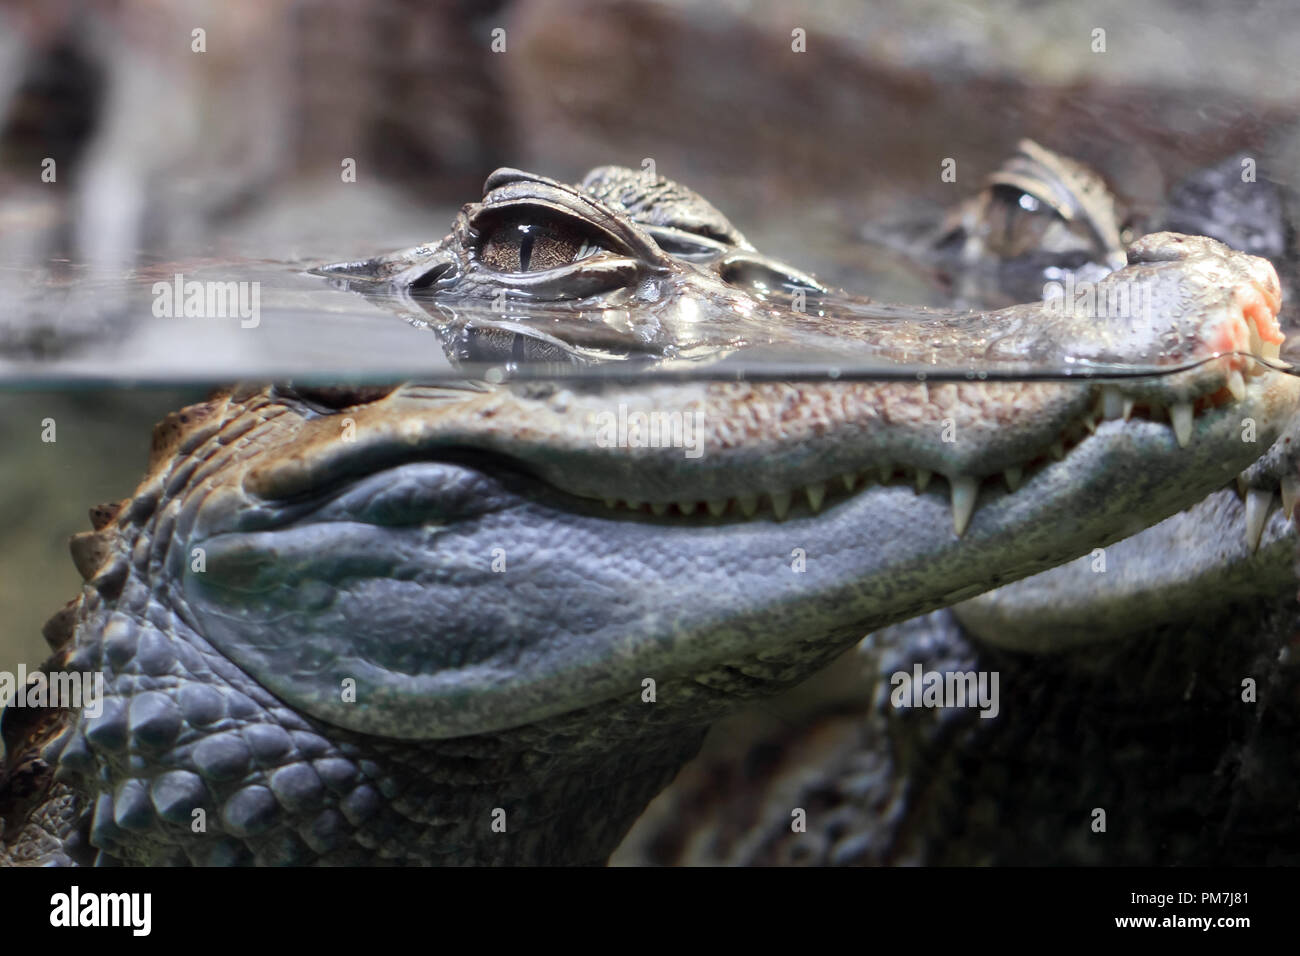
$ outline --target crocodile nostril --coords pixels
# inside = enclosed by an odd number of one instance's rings
[[[359,384],[331,385],[307,385],[300,384],[288,386],[298,397],[330,409],[339,410],[371,403],[382,399],[396,389],[396,384],[373,385]]]

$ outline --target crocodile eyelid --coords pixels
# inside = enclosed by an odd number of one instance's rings
[[[599,200],[584,194],[571,187],[531,179],[527,181],[512,181],[485,194],[483,201],[469,211],[469,219],[472,229],[485,213],[515,206],[533,206],[558,214],[566,214],[618,241],[629,254],[654,267],[664,267],[670,264],[671,258],[661,250],[644,228],[625,215],[621,215]]]
[[[534,212],[539,218],[554,217],[562,219],[574,228],[585,231],[597,231],[601,237],[609,240],[609,244],[618,246],[620,250],[631,252],[623,237],[600,221],[577,213],[569,207],[549,201],[532,198],[512,198],[499,202],[485,203],[471,213],[469,220],[471,235],[479,239],[486,225],[494,225],[509,214],[521,211]]]
[[[561,188],[566,188],[564,184],[548,177],[511,167],[500,167],[490,174],[484,182],[483,191],[485,195],[499,188],[519,183],[536,183]]]

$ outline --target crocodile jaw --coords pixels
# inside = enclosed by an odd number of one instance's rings
[[[1294,520],[1298,417],[1293,417],[1272,447],[1237,477],[1236,487],[1219,488],[1194,505],[1099,552],[998,589],[956,606],[953,611],[965,627],[987,643],[1012,650],[1049,653],[1091,643],[1129,638],[1166,626],[1217,619],[1229,608],[1244,608],[1294,598],[1296,531]]]
[[[1167,424],[1138,420],[1105,422],[1060,460],[1035,472],[1017,492],[990,491],[962,537],[954,535],[948,503],[939,492],[880,485],[791,515],[787,520],[635,515],[610,510],[516,471],[436,456],[438,444],[372,474],[303,516],[277,517],[274,501],[249,499],[249,487],[265,491],[267,477],[213,489],[180,532],[208,554],[205,570],[185,573],[182,599],[209,642],[282,698],[312,715],[354,730],[400,738],[444,738],[517,726],[639,692],[648,677],[662,685],[720,665],[763,657],[800,643],[846,645],[871,629],[939,607],[1064,561],[1122,536],[1135,520],[1146,525],[1198,501],[1256,458],[1258,446],[1241,441],[1242,417],[1254,419],[1259,442],[1271,443],[1297,401],[1300,382],[1269,372],[1251,380],[1243,401],[1201,414],[1190,447],[1180,448]],[[339,687],[355,679],[366,708],[340,701]]]

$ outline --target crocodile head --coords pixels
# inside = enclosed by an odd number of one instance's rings
[[[1061,354],[1103,368],[1129,361],[1169,371],[1140,379],[1009,382],[508,381],[367,388],[249,387],[226,391],[161,423],[146,477],[130,499],[92,514],[97,529],[72,542],[87,587],[46,631],[57,650],[49,670],[103,671],[108,691],[98,710],[6,711],[5,851],[9,858],[221,863],[262,862],[599,861],[698,744],[704,725],[740,701],[773,692],[810,674],[866,632],[1063,561],[1196,501],[1258,456],[1240,437],[1245,420],[1263,442],[1274,437],[1298,398],[1295,381],[1244,357],[1276,337],[1277,281],[1267,264],[1213,242],[1169,234],[1145,237],[1111,278],[1155,303],[1147,313],[1108,321],[1041,303],[984,314],[884,316],[848,308],[791,309],[790,292],[818,293],[816,281],[754,252],[717,212],[677,185],[606,168],[576,187],[502,170],[441,243],[323,271],[431,310],[505,296],[565,311],[570,349],[629,355],[638,341],[668,359],[787,339],[796,326],[845,349],[921,362],[990,364]],[[15,798],[15,767],[38,778],[26,803]],[[528,339],[554,311],[514,322]]]
[[[1093,283],[1126,263],[1126,247],[1135,237],[1157,230],[1154,223],[1130,211],[1096,171],[1080,162],[1047,149],[1030,139],[1020,140],[1015,153],[985,177],[978,192],[952,206],[936,224],[933,217],[864,224],[860,235],[873,247],[901,255],[900,265],[929,277],[944,303],[986,309],[1040,298],[1046,283],[1060,280],[1067,272]],[[1198,234],[1200,229],[1169,226],[1170,231]],[[1179,225],[1193,225],[1197,220],[1191,216]]]
[[[359,262],[337,263],[314,271],[334,278],[338,285],[376,297],[384,305],[437,330],[450,359],[461,364],[520,364],[552,368],[624,361],[634,364],[721,357],[730,349],[761,343],[789,345],[803,338],[817,341],[816,327],[788,321],[793,299],[825,296],[829,291],[811,276],[758,252],[720,212],[698,195],[674,183],[614,166],[593,169],[577,188],[515,169],[499,169],[487,179],[483,200],[464,206],[444,240]]]
[[[1162,625],[1218,620],[1235,608],[1279,605],[1294,599],[1296,528],[1292,519],[1300,484],[1300,417],[1295,417],[1272,447],[1260,442],[1261,457],[1235,479],[1191,507],[1111,547],[957,605],[954,612],[965,627],[986,642],[1003,648],[1044,652],[1149,633]],[[1017,154],[990,177],[983,191],[949,215],[937,248],[961,248],[966,260],[954,276],[968,291],[981,288],[978,275],[991,272],[1000,285],[1027,277],[1031,282],[1070,268],[1096,276],[1113,268],[1109,250],[1117,247],[1122,204],[1097,173],[1026,140]],[[1212,237],[1278,263],[1284,291],[1293,287],[1296,266],[1289,239],[1286,190],[1264,178],[1243,177],[1244,155],[1235,155],[1195,173],[1178,185],[1155,216],[1167,228]],[[1271,345],[1262,354],[1277,358]]]
[[[944,221],[934,242],[936,249],[955,253],[968,266],[979,263],[1024,269],[1031,264],[1046,267],[1092,263],[1113,269],[1124,266],[1123,235],[1123,207],[1098,173],[1083,164],[1044,148],[1030,139],[1020,141],[1015,154],[987,177],[982,191],[954,209]]]

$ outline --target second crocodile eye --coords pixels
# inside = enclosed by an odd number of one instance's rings
[[[487,231],[479,247],[478,257],[485,266],[499,272],[520,273],[543,271],[568,265],[601,251],[601,247],[593,242],[579,229],[561,222],[543,223],[514,219],[500,222]]]
[[[1039,253],[1058,254],[1091,249],[1092,239],[1083,223],[1068,221],[1050,205],[1029,193],[1017,188],[999,185],[993,188],[990,202],[986,208],[984,240],[989,249],[997,255],[1009,259]]]

